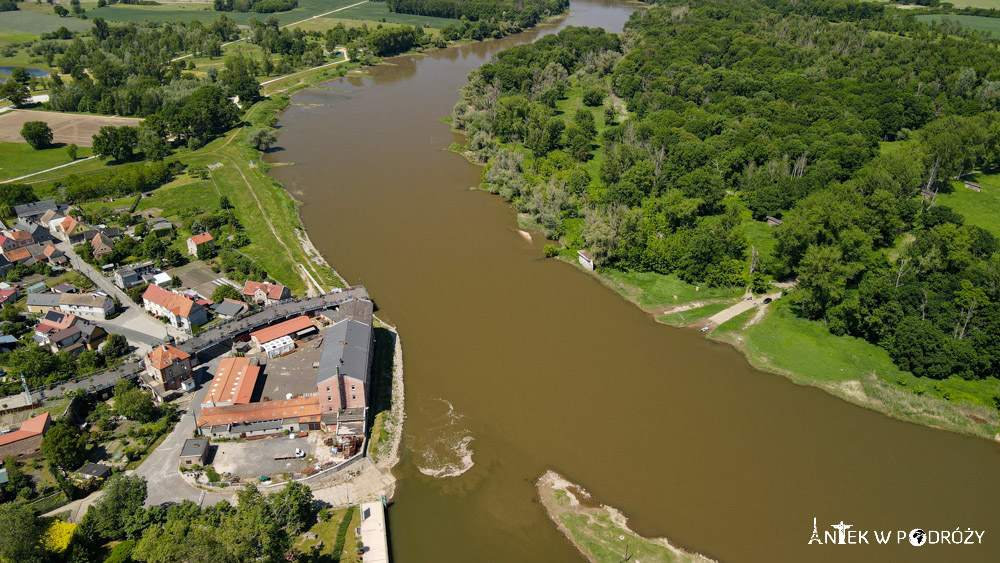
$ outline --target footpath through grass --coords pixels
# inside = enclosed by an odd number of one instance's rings
[[[64,145],[40,150],[36,150],[26,143],[0,143],[0,182],[42,170],[72,162]],[[94,153],[90,147],[78,147],[77,154],[78,159],[90,156]]]

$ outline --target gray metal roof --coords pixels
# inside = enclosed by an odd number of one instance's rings
[[[190,438],[185,440],[180,456],[181,457],[201,457],[210,449],[209,440],[206,438]]]
[[[27,296],[27,306],[42,306],[55,307],[59,305],[60,294],[44,293],[32,293]]]
[[[45,213],[48,209],[58,210],[58,206],[53,199],[45,199],[36,202],[19,205],[14,206],[14,212],[17,217],[22,218],[24,217],[39,216]]]
[[[338,372],[343,375],[364,382],[367,386],[369,379],[369,365],[372,334],[372,326],[364,323],[349,319],[345,319],[327,328],[324,340],[316,381],[317,385],[323,382],[336,377]]]
[[[231,317],[241,313],[244,309],[243,305],[229,301],[224,301],[212,306],[212,308],[218,315]]]

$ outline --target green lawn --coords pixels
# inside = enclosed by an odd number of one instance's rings
[[[938,204],[950,207],[965,217],[966,224],[975,225],[987,230],[996,236],[1000,237],[1000,174],[979,174],[964,178],[982,186],[982,192],[977,192],[964,188],[963,182],[952,181],[953,192],[947,194],[939,193],[937,200]]]
[[[71,162],[66,147],[62,146],[39,150],[35,150],[25,143],[0,143],[0,181],[6,180]],[[83,158],[92,155],[92,149],[88,147],[78,147],[78,158]]]
[[[89,18],[102,17],[110,21],[132,21],[169,22],[179,21],[183,22],[200,21],[204,23],[218,19],[220,12],[213,11],[210,4],[183,4],[176,3],[151,6],[129,5],[114,5],[96,9],[88,10],[87,14]],[[226,15],[238,24],[246,24],[252,17],[262,21],[273,15],[283,25],[302,20],[325,12],[355,3],[359,0],[299,0],[297,9],[271,14],[261,14],[250,12],[227,12]]]
[[[614,270],[602,270],[599,275],[600,279],[645,309],[653,309],[697,300],[726,299],[739,296],[743,292],[742,288],[736,289],[723,289],[703,287],[698,291],[695,286],[682,281],[673,274],[667,275],[645,272],[625,272]],[[677,300],[673,300],[676,294]]]
[[[317,534],[317,540],[296,539],[294,546],[306,554],[301,560],[308,563],[317,563],[333,561],[339,561],[343,563],[357,563],[361,561],[357,556],[356,544],[359,539],[354,532],[361,523],[360,511],[356,509],[352,511],[352,517],[346,533],[344,545],[346,549],[340,554],[334,554],[333,551],[339,527],[348,509],[330,510],[330,519],[325,522],[319,522],[315,524],[307,531]],[[321,540],[323,544],[321,549],[313,551]]]
[[[152,197],[145,197],[140,200],[138,210],[145,210],[154,208],[161,209],[161,217],[178,222],[184,218],[203,213],[209,212],[219,207],[219,197],[218,193],[210,180],[193,181],[185,173],[170,183],[154,191]],[[135,198],[126,198],[125,206]],[[123,205],[119,203],[116,207]]]
[[[975,30],[984,31],[995,37],[1000,37],[1000,19],[985,17],[966,15],[946,14],[948,15],[934,14],[925,14],[914,16],[917,20],[928,24],[934,21],[938,21],[943,17],[959,23],[964,27]],[[1000,8],[1000,0],[970,0],[967,5],[975,7]],[[957,0],[956,7],[962,7]]]
[[[955,377],[940,381],[917,377],[896,367],[885,349],[858,338],[832,335],[822,322],[803,319],[796,316],[787,301],[777,301],[772,312],[757,324],[738,332],[727,323],[720,336],[744,349],[755,366],[782,373],[799,384],[816,384],[843,395],[844,383],[853,380],[860,381],[866,394],[878,402],[877,408],[905,420],[948,428],[957,431],[989,436],[996,431],[995,426],[976,423],[969,419],[966,410],[983,419],[996,418],[993,397],[1000,388],[1000,381],[995,378],[968,381]],[[738,326],[749,320],[745,316]],[[965,405],[961,410],[955,407],[959,404]]]

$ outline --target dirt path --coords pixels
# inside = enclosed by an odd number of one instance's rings
[[[706,326],[718,326],[748,310],[764,304],[766,299],[768,303],[773,300],[781,297],[781,291],[769,294],[760,296],[750,299],[745,299],[722,311],[708,318],[706,322]]]
[[[264,209],[252,185],[246,178],[243,172],[238,165],[232,158],[227,156],[241,176],[255,200],[262,215],[274,237],[284,249],[291,262],[296,264],[302,278],[307,287],[307,296],[313,296],[325,293],[323,287],[316,280],[306,267],[297,261],[285,242],[279,235],[273,225],[267,213]]]
[[[71,162],[60,165],[43,170],[38,171],[25,175],[10,179],[0,180],[0,182],[8,183],[9,182],[14,182],[32,177],[33,176],[41,174],[63,168],[96,158],[98,157],[96,155],[78,159]]]

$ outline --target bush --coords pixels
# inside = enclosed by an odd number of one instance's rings
[[[592,88],[587,88],[583,94],[583,104],[589,107],[597,107],[602,105],[604,94],[600,89]]]
[[[554,245],[550,244],[544,246],[543,251],[545,258],[550,258],[554,257],[558,255],[558,248]]]
[[[37,150],[48,147],[52,143],[53,135],[51,128],[45,122],[39,121],[29,121],[23,124],[21,131],[21,135],[27,143]]]
[[[261,151],[265,151],[271,147],[276,141],[276,137],[274,132],[266,128],[257,128],[252,130],[248,136],[247,143],[252,147]]]

